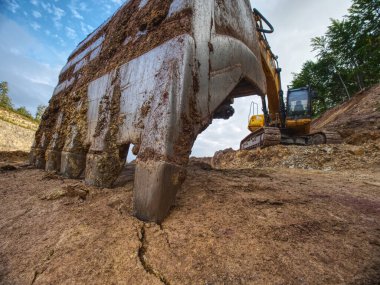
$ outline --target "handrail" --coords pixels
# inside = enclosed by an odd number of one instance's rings
[[[263,28],[263,27],[261,23],[261,27],[258,27],[258,31],[262,32],[263,33],[273,33],[274,31],[274,29],[272,25],[256,8],[254,8],[253,11],[256,15],[260,17],[260,19],[264,21],[269,28],[269,30]]]

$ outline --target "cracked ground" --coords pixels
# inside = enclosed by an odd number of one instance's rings
[[[377,284],[380,277],[380,179],[378,170],[327,172],[311,170],[266,168],[254,169],[213,170],[201,164],[194,164],[188,168],[188,177],[177,197],[176,204],[167,220],[161,225],[143,223],[132,216],[132,205],[133,169],[126,170],[116,189],[98,189],[86,186],[80,181],[64,179],[57,175],[25,167],[4,168],[0,176],[0,284]]]

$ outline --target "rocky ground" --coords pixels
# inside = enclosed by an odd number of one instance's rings
[[[340,122],[339,129],[347,131],[344,144],[312,147],[280,146],[246,152],[228,150],[217,153],[214,158],[192,159],[188,169],[188,175],[170,215],[161,225],[143,223],[132,216],[133,165],[127,166],[114,189],[99,189],[87,186],[81,181],[65,179],[56,174],[30,168],[25,162],[27,155],[21,152],[16,153],[0,152],[0,284],[379,284],[380,276],[380,155],[378,119],[368,125],[365,115],[351,128],[350,120],[343,116],[333,119],[326,117],[322,128],[331,129],[331,123]],[[354,104],[344,112],[360,108],[373,93],[373,89]],[[361,131],[360,140],[353,138]],[[377,108],[372,108],[376,117]]]

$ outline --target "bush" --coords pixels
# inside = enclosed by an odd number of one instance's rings
[[[30,112],[23,106],[15,110],[15,112],[21,115],[30,119],[34,120],[34,119]]]
[[[13,109],[13,105],[11,101],[11,99],[8,95],[8,83],[4,81],[0,83],[0,106],[7,109]]]

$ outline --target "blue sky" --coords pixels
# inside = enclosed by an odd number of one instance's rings
[[[57,0],[49,1],[45,0],[0,0],[0,38],[4,40],[0,44],[0,80],[9,82],[10,95],[16,106],[24,105],[34,113],[37,105],[47,103],[57,82],[59,72],[66,61],[69,54],[76,46],[83,39],[117,10],[122,1],[118,0],[109,1],[105,0],[80,1],[74,0],[67,1]]]
[[[68,56],[78,43],[115,12],[123,4],[121,0],[0,0],[0,81],[8,81],[12,100],[16,106],[25,106],[33,113],[39,104],[47,104],[57,83],[59,72],[65,64]],[[275,28],[275,33],[268,36],[273,52],[278,55],[280,64],[283,69],[283,86],[285,90],[292,78],[292,73],[299,72],[303,62],[314,58],[310,45],[310,38],[324,34],[331,18],[340,19],[346,14],[351,2],[350,0],[251,0],[252,6],[258,8],[272,23]],[[199,136],[193,150],[193,155],[200,156],[211,156],[215,151],[229,147],[238,148],[240,141],[249,133],[247,129],[247,120],[250,102],[259,98],[255,97],[238,99],[234,105],[236,111],[234,117],[227,121],[221,120],[214,120],[213,124],[203,133]]]

